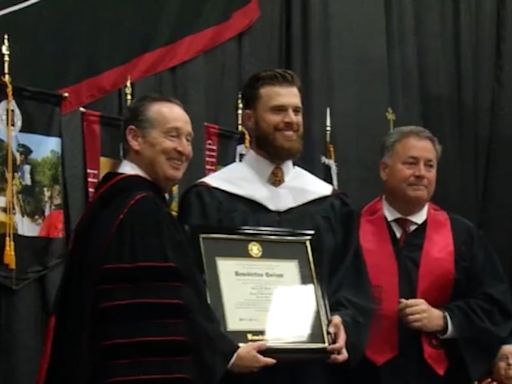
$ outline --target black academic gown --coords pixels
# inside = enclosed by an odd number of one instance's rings
[[[190,262],[187,240],[178,222],[168,213],[164,196],[155,184],[141,176],[110,173],[100,183],[96,197],[76,228],[59,294],[55,320],[54,336],[46,379],[46,384],[119,382],[128,383],[216,383],[224,372],[237,347],[221,331],[207,303],[200,276]]]
[[[350,358],[356,360],[361,355],[371,313],[371,297],[366,269],[357,247],[356,217],[342,193],[335,193],[280,212],[273,211],[259,203],[231,193],[199,183],[188,189],[182,197],[179,212],[179,220],[191,229],[202,227],[221,229],[228,229],[243,226],[256,226],[290,228],[300,230],[314,230],[315,234],[312,240],[312,248],[317,276],[328,296],[331,312],[341,314],[348,337],[348,346]],[[230,378],[236,382],[273,383],[316,383],[341,382],[343,374],[341,368],[322,362],[279,363],[271,368],[266,368],[253,375],[237,375]]]
[[[353,373],[353,382],[384,384],[463,384],[482,377],[487,373],[504,338],[512,327],[512,311],[507,283],[497,257],[473,225],[459,216],[449,215],[454,240],[455,264],[455,278],[452,296],[449,303],[443,309],[449,313],[457,338],[443,339],[442,343],[446,349],[449,365],[444,377],[438,376],[424,360],[419,332],[407,328],[403,323],[399,323],[399,355],[378,367],[365,358]],[[399,293],[401,298],[416,298],[417,278],[421,251],[425,237],[426,221],[408,235],[403,246],[399,248],[397,239],[389,224],[388,228],[398,262],[399,280]]]

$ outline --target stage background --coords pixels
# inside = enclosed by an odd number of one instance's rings
[[[437,135],[444,147],[434,201],[446,209],[466,217],[481,228],[500,255],[508,275],[512,277],[512,201],[510,195],[512,181],[512,2],[507,0],[259,0],[259,16],[250,28],[224,43],[182,64],[154,75],[133,81],[135,96],[152,91],[175,96],[184,102],[195,126],[194,150],[195,156],[180,186],[181,191],[204,174],[203,145],[203,122],[210,122],[228,129],[236,129],[236,97],[243,80],[253,72],[264,68],[283,67],[294,69],[303,80],[305,150],[298,163],[319,176],[324,172],[320,159],[324,151],[325,107],[331,107],[332,139],[336,149],[339,172],[339,183],[357,209],[381,192],[378,169],[380,143],[389,126],[384,113],[391,106],[397,115],[395,125],[423,125]],[[48,68],[40,72],[35,70],[38,57],[61,63],[72,63],[66,71],[85,74],[88,60],[103,61],[102,55],[80,59],[80,47],[74,50],[73,58],[60,54],[59,46],[74,44],[72,35],[62,33],[61,38],[48,41],[37,39],[40,49],[16,45],[16,29],[44,33],[35,26],[19,22],[9,30],[13,51],[23,50],[24,57],[12,61],[14,79],[19,84],[57,90],[67,85],[56,82],[52,89],[52,79],[58,79],[59,73]],[[111,115],[120,114],[123,108],[122,90],[114,90],[83,107]],[[108,15],[121,18],[125,16],[122,3],[102,3],[102,17],[94,21],[97,25]],[[152,18],[145,16],[142,5],[136,22],[155,32]],[[86,42],[104,50],[118,48],[106,46],[108,39],[97,38]],[[177,10],[199,7],[201,2],[180,1]],[[122,46],[140,45],[135,34],[121,42]],[[0,382],[8,370],[4,366],[8,359],[0,357]],[[77,14],[74,22],[99,27]],[[166,16],[170,25],[181,16],[178,12]],[[5,383],[32,383],[28,378]],[[6,311],[11,302],[3,301],[2,312]],[[123,28],[129,23],[120,23],[110,28]],[[35,364],[23,362],[26,371]]]

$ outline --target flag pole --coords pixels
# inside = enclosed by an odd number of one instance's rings
[[[335,155],[335,150],[334,146],[331,141],[331,135],[332,129],[331,122],[330,107],[326,107],[326,115],[325,138],[326,152],[325,156],[321,156],[321,161],[329,167],[331,175],[331,182],[334,188],[338,190],[338,173]]]
[[[3,80],[6,86],[7,103],[6,108],[6,146],[7,168],[6,206],[6,223],[5,242],[3,260],[9,269],[16,270],[16,262],[14,242],[14,216],[15,212],[14,201],[14,196],[13,173],[14,169],[13,160],[13,140],[12,136],[14,123],[13,118],[14,105],[13,90],[9,68],[10,62],[10,51],[8,35],[5,33],[1,50],[3,58]]]
[[[392,131],[394,128],[394,121],[396,120],[396,116],[392,108],[390,107],[388,107],[386,112],[385,115],[389,125],[389,131]]]
[[[331,108],[327,107],[326,112],[326,151],[328,159],[335,161],[335,151],[334,146],[331,142],[331,129],[332,131],[331,122],[330,109]]]
[[[246,154],[250,146],[250,136],[246,130],[243,126],[243,105],[241,92],[239,92],[237,98],[237,130],[240,136],[243,136],[243,143],[238,145],[236,149],[235,160],[238,162],[240,162],[245,154]]]
[[[241,132],[243,130],[242,121],[243,105],[242,101],[241,92],[238,92],[237,99],[237,128],[238,132]]]

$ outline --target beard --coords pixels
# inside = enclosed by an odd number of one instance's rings
[[[292,160],[296,158],[301,154],[303,147],[303,138],[302,133],[298,133],[296,140],[285,140],[277,138],[275,133],[270,134],[265,132],[257,126],[256,126],[254,138],[254,146],[266,155],[267,159],[273,163],[278,164],[282,163],[288,160]]]

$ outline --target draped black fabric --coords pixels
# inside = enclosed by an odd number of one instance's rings
[[[438,179],[438,187],[434,199],[443,206],[455,211],[481,226],[492,241],[510,273],[510,251],[512,244],[505,228],[510,228],[512,221],[508,191],[512,186],[506,164],[506,153],[510,153],[511,136],[507,133],[511,122],[510,105],[512,70],[510,39],[506,33],[511,28],[512,14],[509,1],[418,1],[414,2],[390,0],[386,2],[388,53],[390,75],[390,103],[396,111],[398,124],[420,124],[432,130],[439,138],[444,147]]]
[[[123,84],[127,78],[138,79],[151,75],[180,64],[222,43],[248,28],[259,16],[258,0],[225,0],[221,2],[201,0],[164,1],[158,0],[142,4],[138,1],[125,0],[123,4],[107,5],[102,0],[91,0],[87,2],[62,1],[58,2],[20,1],[11,2],[0,1],[1,32],[10,34],[13,40],[12,61],[22,66],[13,71],[18,82],[54,90],[58,89],[68,95],[63,102],[63,109],[68,112],[77,109],[83,104],[104,96]]]
[[[191,116],[195,129],[194,146],[195,156],[181,186],[182,190],[204,174],[204,141],[202,127],[205,121],[236,130],[236,97],[244,79],[255,71],[270,67],[288,67],[296,71],[303,80],[305,131],[305,150],[298,163],[321,177],[324,169],[319,157],[324,153],[325,107],[331,106],[332,140],[336,148],[341,189],[348,193],[354,206],[362,206],[381,191],[377,168],[380,142],[388,127],[384,112],[390,105],[397,114],[396,125],[422,124],[439,136],[444,147],[435,201],[444,208],[462,215],[474,222],[484,231],[506,266],[507,275],[512,277],[512,238],[509,234],[512,223],[512,206],[509,192],[512,188],[511,172],[508,164],[512,158],[512,59],[511,39],[512,5],[509,0],[259,0],[261,15],[246,32],[175,68],[134,82],[135,96],[150,92],[172,94],[184,102]],[[30,23],[21,22],[10,24],[11,52],[17,52],[10,64],[14,78],[21,79],[34,75],[41,83],[58,74],[53,65],[42,67],[38,61],[46,52],[55,63],[66,64],[66,70],[84,64],[68,65],[75,59],[66,55],[58,46],[76,44],[72,51],[81,49],[70,35],[39,42],[38,59],[30,60],[23,58],[30,53],[16,35],[36,32]],[[122,109],[122,90],[94,102],[89,107],[102,113],[117,115]],[[121,15],[119,4],[102,2],[102,14]],[[141,13],[139,22],[153,29],[155,25]],[[5,19],[0,16],[0,32],[5,32]],[[104,56],[91,54],[90,61],[99,61]]]
[[[194,146],[196,154],[203,152],[202,123],[207,121],[236,129],[236,96],[244,79],[254,71],[269,67],[288,67],[296,71],[303,80],[305,135],[305,150],[298,163],[322,177],[321,155],[324,151],[325,107],[331,106],[332,139],[336,149],[341,189],[347,192],[356,206],[361,206],[381,191],[377,170],[381,139],[388,129],[385,113],[387,107],[392,107],[397,115],[395,126],[412,124],[425,126],[438,136],[445,149],[441,160],[437,191],[434,200],[446,209],[456,212],[474,222],[485,231],[509,271],[512,272],[510,253],[512,241],[506,230],[512,226],[512,210],[507,192],[512,186],[508,165],[512,140],[509,127],[511,123],[512,52],[508,34],[512,24],[512,5],[505,0],[468,1],[444,0],[382,0],[376,1],[346,0],[260,0],[261,17],[248,31],[188,63],[135,84],[136,95],[156,90],[172,93],[183,101],[191,115],[196,131]],[[182,184],[188,185],[203,174],[202,157],[196,155]],[[93,103],[95,109],[114,112],[120,107],[118,93]]]

